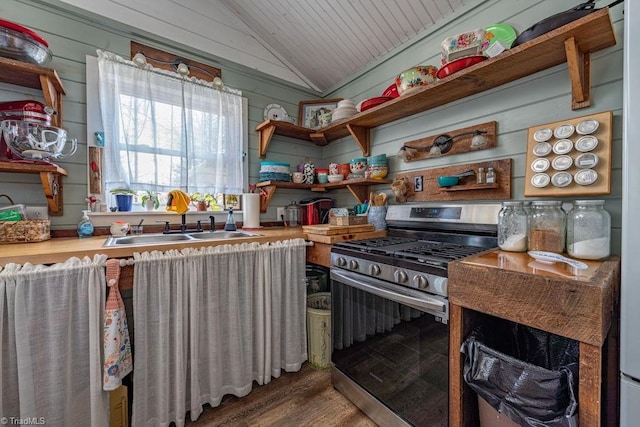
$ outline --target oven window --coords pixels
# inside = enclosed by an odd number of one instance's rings
[[[334,281],[332,283],[332,333],[333,345],[332,360],[334,366],[408,422],[417,426],[448,426],[448,326],[436,321],[434,316],[395,302]]]

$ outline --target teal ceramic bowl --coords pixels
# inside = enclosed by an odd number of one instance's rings
[[[442,187],[449,187],[457,185],[459,181],[459,177],[455,176],[439,176],[437,179],[438,184]]]

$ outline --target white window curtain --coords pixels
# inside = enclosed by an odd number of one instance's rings
[[[45,424],[49,426],[108,426],[108,394],[102,390],[102,369],[101,356],[104,307],[106,291],[104,269],[105,255],[96,255],[93,260],[72,258],[62,263],[49,266],[7,264],[0,274],[0,419],[15,417],[27,424]]]
[[[132,425],[169,426],[173,421],[178,426],[184,426],[187,410],[192,420],[197,419],[206,403],[217,407],[226,393],[242,397],[251,392],[253,380],[263,384],[280,375],[281,371],[297,371],[307,358],[306,337],[305,241],[300,239],[264,244],[250,243],[165,252],[135,253],[133,297],[135,325],[134,386]]]
[[[149,66],[140,69],[134,63],[109,52],[98,51],[99,95],[105,142],[103,175],[106,189],[122,188],[166,192],[177,188],[190,192],[226,193],[241,194],[243,186],[243,125],[241,92],[226,88],[218,89],[199,80],[184,78],[175,73],[160,70]]]

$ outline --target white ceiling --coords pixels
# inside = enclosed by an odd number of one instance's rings
[[[245,24],[254,32],[266,48],[285,61],[311,84],[323,92],[355,74],[360,70],[464,5],[462,0],[271,0],[219,0],[226,6]]]
[[[369,65],[452,13],[477,0],[208,0],[61,0],[66,3],[91,12],[258,70],[281,79],[322,92],[334,87],[354,76]]]

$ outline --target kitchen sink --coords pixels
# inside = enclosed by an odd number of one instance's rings
[[[234,231],[222,231],[176,234],[147,234],[118,237],[114,236],[109,236],[102,247],[134,246],[153,245],[161,244],[178,243],[189,241],[202,241],[232,239],[259,236],[258,234],[240,230]]]

